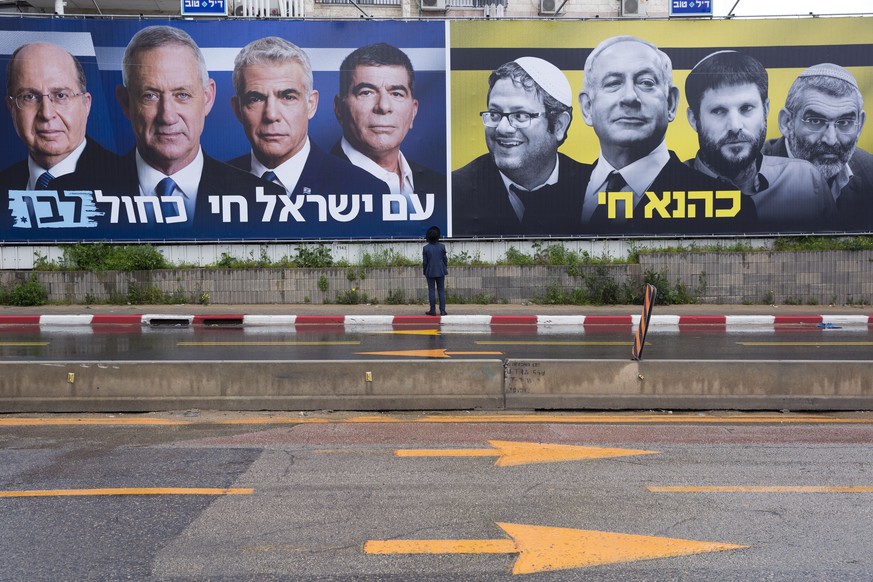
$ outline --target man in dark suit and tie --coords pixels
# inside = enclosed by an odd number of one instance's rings
[[[313,198],[321,200],[328,196],[345,195],[379,195],[388,192],[388,186],[365,171],[324,151],[308,138],[308,121],[315,115],[318,103],[318,91],[313,88],[313,77],[309,58],[302,49],[280,37],[266,37],[252,42],[242,49],[235,59],[233,77],[235,94],[232,98],[232,107],[252,147],[251,152],[229,161],[234,166],[281,187],[293,207],[297,233],[305,235],[342,234],[346,225],[322,215],[317,217],[311,211]],[[381,208],[373,208],[374,212],[357,217],[356,224],[371,223],[381,214]]]
[[[17,133],[27,147],[29,154],[28,158],[10,166],[0,173],[0,189],[5,197],[9,190],[40,190],[96,189],[117,164],[118,157],[85,135],[92,95],[87,91],[84,71],[78,60],[63,48],[50,43],[38,42],[23,45],[14,51],[8,63],[6,79],[7,96],[6,105]]]
[[[125,51],[122,62],[123,86],[117,87],[116,96],[126,117],[130,119],[137,147],[124,158],[125,175],[122,183],[110,192],[161,198],[161,204],[149,205],[154,214],[148,216],[148,222],[164,223],[161,235],[169,238],[236,236],[258,233],[260,215],[255,206],[257,191],[276,194],[279,190],[246,173],[209,157],[201,148],[200,141],[206,118],[215,101],[215,81],[210,79],[203,54],[190,36],[180,29],[168,26],[151,26],[141,30],[132,38]],[[197,229],[192,235],[191,225]]]
[[[604,40],[589,54],[584,67],[584,87],[578,98],[585,123],[593,128],[599,139],[601,151],[586,187],[582,216],[582,232],[625,234],[674,234],[720,232],[744,232],[750,220],[748,207],[752,204],[742,199],[735,186],[710,177],[687,166],[667,146],[665,140],[668,124],[675,119],[679,98],[679,89],[673,85],[671,58],[650,42],[631,36],[619,36]],[[733,192],[733,198],[715,198],[715,213],[739,205],[739,213],[731,218],[704,217],[704,204],[694,208],[695,216],[691,216],[684,197],[675,197],[672,192]],[[626,193],[615,206],[614,216],[609,217],[606,203],[598,204],[604,193]],[[660,197],[670,195],[669,203],[652,211],[651,217],[645,217],[645,208],[650,204],[648,192]]]
[[[415,73],[409,57],[401,50],[386,43],[378,43],[356,49],[345,58],[340,69],[339,91],[334,100],[335,115],[343,130],[343,136],[332,149],[331,153],[356,165],[389,185],[391,194],[403,196],[406,208],[400,215],[417,214],[415,220],[446,223],[446,176],[407,158],[401,150],[401,144],[411,129],[420,104],[415,96]],[[426,213],[426,197],[432,194],[434,203],[430,213]],[[416,212],[412,194],[417,194],[423,212]]]
[[[578,233],[585,187],[590,168],[557,151],[565,140],[572,118],[572,91],[565,75],[551,63],[535,57],[522,57],[502,65],[490,75],[486,111],[481,113],[488,152],[452,173],[453,197],[453,235],[468,236],[535,235],[565,235]]]

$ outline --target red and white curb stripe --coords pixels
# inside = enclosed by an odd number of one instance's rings
[[[309,315],[257,315],[223,314],[182,315],[174,314],[128,314],[122,315],[104,314],[78,315],[0,315],[0,330],[5,326],[37,326],[51,328],[78,326],[105,326],[116,325],[153,327],[176,326],[224,326],[306,328],[313,326],[348,329],[391,329],[407,327],[437,327],[458,330],[500,327],[510,329],[535,326],[538,330],[560,332],[622,327],[632,328],[639,323],[640,315],[450,315],[438,317],[421,315],[345,315],[331,316]],[[873,315],[652,315],[650,322],[650,331],[675,331],[707,329],[717,330],[740,329],[774,330],[778,328],[815,326],[852,327],[873,327]]]

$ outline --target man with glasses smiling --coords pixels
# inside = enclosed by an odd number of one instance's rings
[[[770,155],[803,159],[812,163],[827,182],[839,213],[837,227],[870,231],[873,227],[873,155],[857,147],[866,116],[863,107],[863,99],[856,80],[848,70],[835,64],[823,63],[808,68],[799,75],[789,90],[784,108],[779,113],[779,128],[784,137],[768,141],[764,152]]]
[[[585,184],[587,180],[588,167],[557,151],[566,138],[572,118],[572,91],[564,74],[552,64],[536,57],[522,57],[497,68],[490,76],[486,111],[481,112],[488,152],[453,173],[453,233],[457,235],[557,235],[578,233]]]
[[[86,127],[91,104],[91,95],[87,91],[84,71],[79,61],[63,48],[50,43],[38,42],[23,45],[14,51],[8,63],[6,76],[7,94],[6,104],[16,131],[28,149],[28,159],[15,163],[0,173],[0,186],[4,197],[10,189],[37,190],[92,189],[98,187],[108,171],[116,166],[118,157],[90,138],[86,137]]]

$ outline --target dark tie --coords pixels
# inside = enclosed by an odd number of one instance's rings
[[[261,177],[262,179],[270,182],[274,182],[277,180],[277,176],[275,172],[271,170],[268,170],[263,173]]]
[[[603,190],[605,192],[624,192],[627,188],[627,183],[618,171],[612,171],[609,175]],[[591,223],[597,225],[604,226],[609,223],[608,214],[608,204],[598,204],[594,213],[591,219]]]
[[[47,171],[39,176],[36,182],[36,188],[39,190],[46,190],[51,180],[55,177]]]
[[[173,202],[165,202],[162,200],[166,197],[172,196],[177,186],[171,177],[166,177],[159,182],[155,190],[156,194],[162,199],[161,204],[162,213],[165,219],[169,217],[176,217],[180,215],[177,204]]]
[[[519,199],[524,207],[524,211],[521,223],[525,227],[525,231],[530,234],[554,234],[549,231],[554,229],[555,221],[566,217],[555,216],[560,213],[560,209],[553,206],[557,202],[554,198],[555,185],[546,185],[534,190],[526,190],[513,184],[509,188]]]

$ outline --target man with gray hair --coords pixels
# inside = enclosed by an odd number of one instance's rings
[[[813,164],[827,182],[839,213],[837,228],[873,230],[873,154],[856,147],[866,116],[863,106],[863,98],[854,76],[843,67],[829,63],[822,63],[811,67],[802,72],[790,87],[785,104],[778,117],[779,126],[783,137],[768,142],[763,151],[770,155],[803,159]]]
[[[133,36],[124,53],[122,64],[123,85],[116,88],[116,96],[124,114],[131,122],[137,146],[123,160],[128,177],[122,189],[135,191],[141,196],[171,197],[172,203],[161,202],[162,212],[149,217],[149,222],[166,223],[176,228],[206,220],[211,211],[208,197],[228,195],[244,196],[251,206],[255,203],[256,188],[265,186],[260,180],[207,156],[201,148],[200,141],[206,117],[214,105],[216,86],[209,76],[204,56],[192,38],[183,30],[168,26],[151,26],[142,29]]]
[[[460,235],[564,235],[578,233],[584,186],[589,171],[588,167],[559,152],[558,148],[565,142],[572,119],[572,93],[568,80],[561,70],[543,59],[526,56],[504,64],[490,74],[486,110],[480,113],[485,133],[485,143],[489,151],[453,173],[453,233]]]
[[[700,147],[696,156],[685,163],[697,170],[732,183],[749,199],[755,203],[760,229],[771,232],[786,231],[810,231],[829,225],[835,212],[833,200],[823,180],[815,168],[805,161],[761,154],[767,131],[769,76],[762,63],[750,55],[732,50],[721,50],[709,55],[697,63],[686,78],[685,92],[688,103],[687,119],[697,134]]]
[[[672,64],[669,56],[648,41],[631,36],[617,36],[605,40],[592,50],[584,66],[584,86],[579,99],[584,122],[593,128],[600,142],[600,154],[586,186],[582,215],[583,230],[593,233],[660,234],[697,232],[723,232],[744,231],[747,216],[742,199],[738,216],[744,221],[688,214],[679,197],[672,197],[666,209],[669,217],[654,213],[647,219],[642,204],[647,192],[655,193],[732,191],[736,188],[686,166],[666,145],[665,137],[669,123],[675,119],[679,100],[679,90],[672,82]],[[614,216],[609,217],[606,204],[600,204],[600,193],[630,193],[631,208],[620,198],[616,199]]]
[[[266,37],[254,41],[245,46],[236,57],[232,76],[235,94],[232,98],[232,107],[252,147],[250,152],[228,162],[234,166],[279,186],[294,200],[305,193],[313,195],[361,194],[382,194],[390,192],[387,184],[361,169],[326,152],[308,138],[308,123],[317,111],[319,92],[314,89],[311,64],[305,52],[291,42],[278,37]]]

